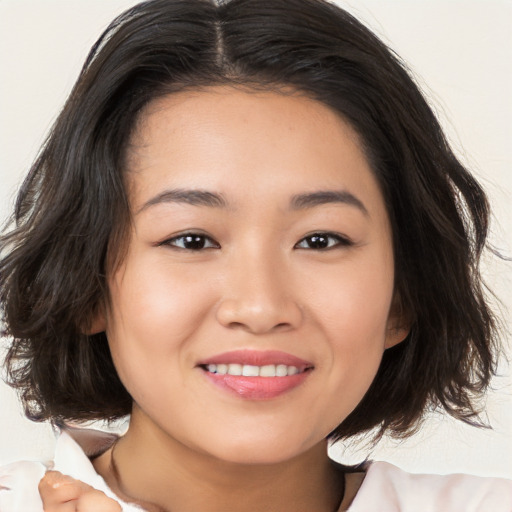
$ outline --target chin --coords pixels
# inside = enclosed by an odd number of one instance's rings
[[[289,434],[281,434],[270,436],[254,436],[253,438],[241,437],[238,439],[230,439],[225,442],[211,442],[209,449],[210,454],[216,458],[228,463],[244,465],[269,465],[278,464],[295,458],[306,452],[318,444],[325,444],[325,449],[327,452],[327,443],[323,437],[315,443],[307,443],[302,440],[290,438]],[[214,439],[210,437],[210,442]]]

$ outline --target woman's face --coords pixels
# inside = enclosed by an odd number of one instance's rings
[[[128,150],[127,178],[134,224],[124,263],[110,277],[111,308],[106,315],[106,330],[117,371],[135,403],[138,420],[193,450],[233,462],[265,463],[289,459],[319,443],[356,407],[374,378],[385,348],[402,340],[390,311],[393,295],[393,267],[392,236],[383,198],[353,129],[325,105],[299,95],[237,90],[229,87],[216,87],[179,93],[154,101],[142,115]]]

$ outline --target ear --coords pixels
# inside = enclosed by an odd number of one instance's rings
[[[82,333],[89,336],[103,332],[106,330],[106,317],[102,307],[96,312],[95,312],[91,320],[86,322],[85,327],[82,328]]]
[[[388,318],[385,342],[385,348],[388,349],[404,341],[410,332],[411,328],[411,323],[410,316],[404,309],[401,298],[397,292],[395,293]]]
[[[410,331],[410,327],[392,327],[387,330],[385,342],[385,348],[387,349],[392,347],[400,343],[405,340],[408,335]]]

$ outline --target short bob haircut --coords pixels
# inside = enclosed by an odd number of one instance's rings
[[[91,50],[75,86],[19,193],[12,224],[0,240],[0,296],[5,334],[13,339],[6,360],[9,382],[20,391],[29,419],[59,423],[71,420],[114,419],[130,413],[132,400],[116,374],[105,334],[84,335],[97,311],[109,304],[107,277],[123,258],[131,216],[123,176],[125,151],[139,114],[153,99],[185,89],[219,85],[279,91],[294,90],[325,104],[347,121],[359,135],[363,148],[383,194],[393,230],[396,299],[411,328],[406,340],[385,352],[377,376],[358,407],[329,435],[335,440],[373,429],[402,437],[412,433],[429,407],[441,407],[459,419],[478,424],[478,400],[495,372],[497,347],[496,323],[485,297],[478,266],[488,231],[489,207],[483,190],[453,154],[432,111],[402,63],[371,31],[342,9],[323,0],[152,0],[135,6],[114,20]]]

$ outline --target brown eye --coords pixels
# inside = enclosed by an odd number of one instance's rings
[[[164,242],[160,245],[166,245],[184,250],[195,251],[212,248],[220,248],[219,244],[206,235],[194,233],[188,233],[175,237],[174,237]]]
[[[301,249],[324,250],[342,246],[347,246],[352,245],[352,242],[347,238],[337,234],[331,233],[316,233],[306,236],[296,244],[295,248]]]

